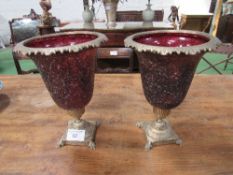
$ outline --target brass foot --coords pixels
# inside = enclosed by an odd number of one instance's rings
[[[60,147],[67,145],[86,145],[90,148],[94,150],[96,146],[95,142],[95,138],[96,130],[99,125],[99,123],[95,121],[76,120],[70,120],[68,123],[68,128],[66,132],[62,137],[58,144],[59,148]]]
[[[159,120],[151,122],[139,122],[135,125],[138,125],[136,126],[143,129],[145,133],[147,141],[145,148],[146,150],[150,150],[154,145],[171,144],[182,144],[182,141],[177,135],[171,127],[170,123],[165,119],[159,119]]]

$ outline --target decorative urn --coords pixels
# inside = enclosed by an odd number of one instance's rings
[[[58,146],[62,146],[66,144],[78,145],[85,144],[94,150],[95,146],[95,142],[94,142],[97,125],[97,121],[88,121],[80,119],[85,110],[85,107],[91,99],[93,93],[94,83],[95,59],[96,51],[96,47],[100,46],[101,43],[107,40],[106,36],[100,33],[84,31],[86,32],[76,32],[52,34],[35,37],[23,41],[15,46],[14,51],[30,56],[37,66],[41,74],[43,80],[54,102],[60,107],[68,111],[68,113],[76,118],[68,122],[68,128],[61,140]]]
[[[208,34],[202,32],[179,30],[161,30],[159,31],[153,31],[138,33],[130,36],[125,39],[125,46],[134,48],[138,57],[143,88],[146,99],[153,107],[153,111],[155,116],[155,120],[151,122],[138,122],[136,125],[144,130],[147,140],[145,148],[149,150],[154,145],[173,143],[181,144],[181,140],[173,130],[166,118],[169,114],[171,110],[178,106],[184,100],[194,76],[195,70],[200,60],[204,53],[217,47],[220,42],[218,39]]]

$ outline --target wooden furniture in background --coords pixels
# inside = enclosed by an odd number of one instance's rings
[[[135,75],[131,74],[97,74],[95,78],[95,87],[93,97],[83,117],[87,119],[99,120],[101,124],[96,135],[97,146],[95,152],[88,148],[80,146],[68,146],[58,149],[56,145],[70,117],[66,112],[58,107],[53,101],[45,87],[39,75],[11,76],[0,76],[4,84],[4,88],[0,90],[0,147],[1,155],[0,174],[4,175],[11,174],[24,174],[77,175],[101,175],[106,174],[117,175],[121,174],[128,175],[142,175],[160,174],[183,175],[231,175],[233,171],[233,122],[232,117],[233,95],[233,76],[195,76],[190,89],[183,103],[171,113],[169,119],[172,125],[183,141],[182,146],[172,145],[157,147],[148,152],[144,150],[145,137],[142,131],[134,125],[137,121],[154,119],[152,108],[144,97],[139,74]]]
[[[209,22],[211,19],[212,15],[210,14],[182,14],[181,17],[181,25],[180,27],[181,29],[190,30],[202,31],[208,26]]]
[[[106,48],[102,48],[97,50],[97,58],[99,59],[96,59],[96,72],[101,73],[112,73],[116,72],[127,73],[133,72],[134,68],[134,53],[132,49],[130,48],[110,48],[112,49]]]
[[[144,26],[142,21],[133,21],[129,22],[117,22],[117,26],[114,28],[107,28],[106,23],[94,23],[92,27],[87,27],[82,23],[72,23],[67,25],[63,27],[57,28],[59,32],[76,31],[85,30],[98,32],[103,33],[107,36],[109,40],[103,44],[98,48],[96,72],[99,73],[118,73],[135,72],[139,71],[138,63],[136,55],[131,48],[125,49],[124,43],[124,39],[128,36],[138,32],[148,31],[152,30],[173,29],[173,27],[170,23],[158,22],[153,22],[151,26]],[[117,60],[119,60],[120,64],[116,64]],[[125,66],[128,65],[128,67]]]
[[[225,15],[220,17],[219,25],[218,27],[217,36],[222,42],[227,43],[232,43],[233,45],[233,14],[228,14],[230,15]]]
[[[143,21],[142,16],[142,11],[117,11],[116,14],[116,21]],[[164,10],[155,10],[154,13],[155,11],[154,21],[163,21],[164,14]]]

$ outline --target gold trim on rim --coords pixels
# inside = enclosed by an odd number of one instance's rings
[[[104,34],[96,32],[82,31],[77,31],[75,32],[67,32],[61,33],[51,34],[40,36],[33,37],[29,39],[27,39],[19,43],[14,47],[13,51],[17,53],[20,53],[26,55],[38,54],[38,53],[42,55],[46,55],[46,56],[58,53],[70,52],[68,53],[74,52],[78,52],[86,48],[95,47],[99,47],[101,43],[107,41],[108,39]],[[38,39],[47,38],[56,36],[69,35],[74,35],[76,34],[85,34],[96,35],[97,37],[96,39],[79,44],[70,45],[66,46],[57,47],[45,48],[34,48],[25,46],[25,43],[27,43],[33,40]]]
[[[173,53],[180,54],[182,53],[188,55],[194,55],[203,51],[210,51],[217,47],[221,42],[219,39],[206,33],[197,31],[185,30],[160,30],[156,31],[150,31],[137,33],[130,36],[125,39],[124,42],[126,47],[130,47],[135,49],[139,52],[146,52],[148,51],[153,53],[157,53],[162,55],[166,55],[173,54]],[[209,38],[209,41],[205,43],[198,45],[194,46],[180,47],[172,47],[156,46],[148,45],[139,43],[135,41],[134,42],[134,38],[144,35],[152,34],[156,34],[159,33],[185,33],[189,34],[198,35],[208,38]]]

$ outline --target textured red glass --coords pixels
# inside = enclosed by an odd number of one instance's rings
[[[61,107],[68,110],[79,109],[84,107],[88,104],[91,99],[93,91],[94,85],[95,58],[96,52],[96,48],[86,48],[78,52],[66,52],[62,53],[58,52],[56,54],[44,55],[39,54],[31,55],[32,58],[39,70],[46,86],[56,104]],[[46,48],[51,47],[70,46],[68,45],[83,43],[97,38],[97,35],[83,34],[59,35],[55,36],[43,37],[39,39],[35,39],[28,42],[25,46],[31,47],[35,47]]]
[[[25,46],[33,48],[51,48],[58,47],[67,46],[84,43],[95,39],[98,37],[96,35],[86,34],[70,34],[68,35],[64,35],[54,36],[46,37],[35,39],[26,43],[25,42]]]
[[[143,87],[144,93],[146,98],[151,105],[156,106],[162,109],[169,109],[173,108],[177,106],[182,102],[186,95],[193,78],[195,71],[199,61],[203,54],[204,53],[200,53],[195,55],[186,55],[182,54],[178,55],[179,54],[165,55],[165,56],[148,52],[136,52],[138,56]]]
[[[39,55],[34,55],[32,59],[35,63],[40,71],[42,77],[46,86],[50,93],[50,94],[57,105],[65,109],[69,109],[70,110],[75,109],[79,109],[84,107],[88,104],[91,99],[93,91],[94,85],[94,76],[95,62],[96,48],[91,48],[83,50],[77,53],[66,53],[62,54],[58,53],[54,55],[49,56]]]
[[[199,53],[194,55],[187,55],[183,53],[179,54],[175,53],[175,48],[173,54],[163,55],[155,53],[149,51],[143,52],[136,52],[139,60],[140,69],[144,93],[146,98],[151,105],[158,107],[162,109],[169,109],[173,108],[177,106],[182,102],[185,97],[187,93],[191,83],[197,66],[204,52]],[[135,39],[135,41],[143,44],[147,44],[151,45],[168,47],[184,47],[197,45],[202,44],[210,40],[209,39],[199,35],[194,34],[172,33],[161,33],[157,34],[144,35],[139,37]]]
[[[198,45],[203,44],[209,41],[209,39],[203,36],[194,34],[180,33],[158,33],[154,34],[149,34],[137,37],[133,40],[135,41],[142,44],[150,45],[154,46],[173,47],[181,47],[194,46]]]

